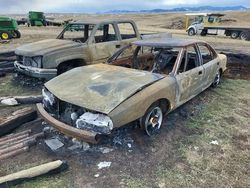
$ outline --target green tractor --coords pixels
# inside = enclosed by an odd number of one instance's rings
[[[46,19],[43,12],[40,12],[30,11],[28,17],[29,21],[28,19],[28,26],[46,26]]]
[[[21,37],[21,33],[18,30],[18,25],[15,19],[14,19],[7,17],[0,17],[0,39],[4,40],[8,40],[14,38],[19,38]]]

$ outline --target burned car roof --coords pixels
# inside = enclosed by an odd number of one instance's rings
[[[142,40],[133,42],[132,44],[139,46],[157,47],[161,48],[178,47],[183,47],[197,43],[202,42],[204,42],[199,40],[193,39],[189,39],[171,38],[152,38],[150,39]]]
[[[94,25],[102,23],[104,24],[118,22],[133,22],[133,20],[125,19],[111,19],[113,20],[109,19],[111,20],[105,19],[101,20],[87,20],[89,21],[79,20],[68,23],[71,24],[90,24]]]

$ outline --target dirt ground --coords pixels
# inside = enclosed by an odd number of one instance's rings
[[[249,132],[250,118],[250,80],[229,79],[225,77],[217,88],[210,88],[205,91],[187,103],[166,116],[160,134],[150,138],[137,128],[136,123],[132,123],[116,131],[108,138],[97,145],[91,145],[87,151],[79,150],[70,151],[66,146],[55,152],[51,151],[42,140],[28,152],[0,162],[0,176],[4,175],[57,159],[67,160],[70,169],[57,175],[39,178],[14,187],[32,188],[37,187],[59,188],[117,187],[129,187],[134,188],[155,187],[160,188],[171,187],[175,188],[184,187],[250,187],[249,175],[250,169],[250,136]],[[184,15],[179,14],[168,14],[167,18],[165,14],[153,15],[118,15],[119,17],[133,19],[137,22],[141,32],[171,32],[177,37],[187,37],[184,30],[172,30],[164,28],[164,24],[172,24],[171,20],[179,19]],[[42,82],[14,74],[10,74],[0,79],[0,96],[40,94]],[[63,28],[58,27],[33,28],[22,26],[20,30],[24,36],[20,39],[14,40],[8,44],[0,45],[0,52],[8,51],[23,44],[49,38],[55,38]],[[230,39],[223,37],[197,37],[210,42],[218,50],[228,52],[250,54],[250,42]],[[234,19],[243,24],[248,24],[249,11],[241,13],[227,13]],[[42,130],[45,125],[40,120],[30,125],[25,125],[15,131],[19,131],[29,127],[35,132]],[[75,15],[75,18],[91,19],[112,18],[113,15]],[[0,116],[4,116],[21,107],[10,107],[0,106]],[[99,169],[97,165],[103,161],[111,162],[111,167]],[[73,15],[63,15],[65,19]],[[58,139],[63,139],[63,135],[58,135]],[[109,152],[103,153],[104,148]]]

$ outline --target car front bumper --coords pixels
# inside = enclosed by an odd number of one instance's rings
[[[46,111],[41,103],[39,103],[36,105],[39,113],[45,121],[51,125],[53,127],[58,130],[62,133],[68,136],[73,137],[90,143],[97,144],[100,139],[100,134],[93,132],[88,131],[75,128],[60,121],[59,121],[50,115]]]
[[[27,66],[21,64],[16,61],[14,63],[15,68],[20,72],[29,76],[35,77],[37,78],[41,78],[50,79],[57,76],[57,69],[45,69],[33,67]]]

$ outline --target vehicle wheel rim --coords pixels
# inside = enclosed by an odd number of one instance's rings
[[[248,37],[247,34],[242,34],[241,37],[242,40],[247,40]]]
[[[2,33],[2,39],[7,40],[9,37],[10,36],[6,33]]]
[[[160,129],[162,122],[163,118],[163,114],[161,109],[160,107],[156,107],[150,111],[147,116],[145,120],[145,127],[146,133],[150,136],[156,133],[158,133],[156,132]]]
[[[14,31],[13,36],[15,38],[17,38],[17,35]]]
[[[232,33],[232,38],[237,38],[238,36],[238,34],[236,33]]]
[[[190,30],[189,33],[190,36],[194,35],[194,34],[193,30]]]
[[[220,82],[220,72],[218,71],[215,78],[214,85],[218,85]]]

